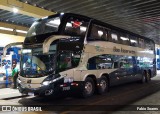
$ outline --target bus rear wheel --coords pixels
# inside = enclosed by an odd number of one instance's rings
[[[84,85],[82,92],[82,95],[81,96],[85,98],[88,97],[92,96],[94,93],[95,89],[95,85],[93,79],[91,77],[87,77],[85,80]]]
[[[142,84],[146,82],[146,74],[147,73],[143,72],[141,82]]]
[[[146,72],[146,82],[150,82],[151,81],[151,77],[149,72]]]
[[[98,94],[103,94],[108,91],[109,87],[108,83],[108,79],[104,76],[103,75],[100,79],[98,89]]]
[[[145,71],[144,71],[142,75],[141,83],[149,82],[151,80],[149,72]]]

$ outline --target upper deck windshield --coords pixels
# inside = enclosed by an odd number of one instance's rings
[[[30,37],[42,34],[50,33],[54,32],[58,32],[59,26],[61,22],[61,21],[60,17],[53,17],[55,18],[50,18],[49,20],[48,18],[37,20],[39,21],[34,22],[28,31],[27,35],[26,36],[26,37]]]
[[[21,65],[21,70],[20,75],[26,77],[39,77],[44,76],[49,74],[54,73],[55,69],[56,53],[56,45],[52,45],[51,48],[51,49],[48,54],[43,54],[41,46],[40,48],[24,49],[22,50]]]

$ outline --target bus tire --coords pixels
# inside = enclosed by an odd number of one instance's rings
[[[141,82],[142,84],[146,82],[146,73],[144,72],[143,71],[142,76]]]
[[[147,83],[151,81],[151,77],[149,72],[146,72],[146,81]]]
[[[82,95],[80,95],[84,98],[85,98],[89,97],[93,95],[95,90],[95,85],[93,79],[91,77],[87,77],[85,80],[82,92]]]
[[[105,76],[102,76],[100,79],[98,89],[98,94],[102,94],[106,93],[109,89],[109,85],[108,80]]]

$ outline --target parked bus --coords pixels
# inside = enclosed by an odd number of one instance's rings
[[[33,23],[28,32],[24,41],[21,56],[20,73],[17,81],[18,83],[18,87],[20,92],[25,94],[43,96],[48,96],[61,94],[68,93],[74,93],[86,97],[92,96],[95,92],[101,94],[107,92],[110,86],[116,85],[129,82],[135,81],[148,82],[156,75],[156,63],[155,44],[153,40],[144,37],[108,24],[102,22],[88,17],[76,14],[67,13],[63,14],[58,14],[50,16],[40,19]]]

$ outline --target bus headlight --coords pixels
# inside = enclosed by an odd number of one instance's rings
[[[51,76],[49,76],[42,81],[44,82],[40,83],[45,86],[50,84],[53,79],[54,81],[55,76],[49,75]]]
[[[50,81],[45,81],[41,84],[43,85],[47,85],[46,86],[50,84]]]

